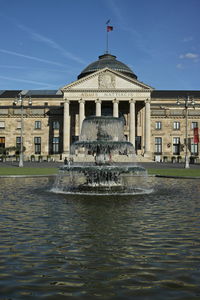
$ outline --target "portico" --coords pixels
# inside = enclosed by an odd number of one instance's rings
[[[112,70],[108,68],[103,68],[105,69],[93,73],[70,84],[62,88],[64,100],[64,119],[63,134],[64,138],[63,149],[64,153],[68,154],[70,150],[70,146],[74,138],[77,139],[81,132],[81,128],[84,118],[93,115],[99,116],[104,115],[111,115],[115,117],[120,117],[124,118],[124,132],[128,140],[135,146],[136,137],[140,136],[141,144],[141,148],[136,150],[146,156],[147,156],[150,151],[150,138],[151,134],[150,120],[151,116],[150,101],[152,88],[134,79]],[[72,138],[72,133],[76,131],[79,134]],[[70,122],[71,117],[75,122]],[[122,89],[125,85],[127,89]],[[106,80],[109,81],[105,84]]]

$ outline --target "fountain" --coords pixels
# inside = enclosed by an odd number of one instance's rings
[[[147,170],[139,166],[134,161],[136,156],[133,144],[125,140],[124,131],[124,122],[122,118],[106,116],[96,117],[98,116],[90,116],[83,121],[80,139],[73,144],[71,148],[71,153],[75,155],[78,150],[81,153],[85,152],[85,156],[93,156],[93,162],[84,162],[71,164],[69,163],[65,164],[61,167],[53,189],[54,192],[74,193],[89,194],[113,194],[146,193],[150,191],[145,184],[147,181]],[[120,158],[127,157],[132,158],[132,163],[122,163],[115,161],[116,157]]]

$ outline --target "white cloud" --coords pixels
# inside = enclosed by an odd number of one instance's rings
[[[179,69],[184,69],[184,66],[180,63],[176,65],[176,68]]]
[[[182,54],[178,57],[180,58],[183,59],[187,58],[185,59],[194,59],[192,60],[196,59],[195,60],[199,58],[199,55],[195,53],[188,53],[184,54]]]
[[[191,36],[187,37],[185,37],[183,38],[183,42],[189,42],[193,40],[193,37]]]
[[[37,61],[45,63],[55,65],[64,67],[63,66],[63,64],[56,62],[40,58],[32,56],[27,55],[20,53],[12,51],[7,50],[5,49],[1,49],[0,47],[0,52],[3,53],[16,56],[26,58],[28,59]]]
[[[141,31],[136,30],[131,26],[129,24],[128,19],[122,12],[122,10],[120,6],[118,5],[121,3],[114,0],[105,0],[105,5],[111,10],[112,14],[117,22],[119,28],[124,31],[128,33],[132,41],[133,40],[134,41],[134,45],[139,48],[142,52],[147,54],[149,56],[155,55],[151,48],[147,45],[147,41],[146,40],[140,32]],[[112,24],[112,19],[111,22]]]
[[[40,86],[44,86],[44,85],[48,87],[52,86],[51,87],[53,86],[51,85],[47,83],[41,82],[30,80],[23,79],[10,77],[4,76],[0,76],[1,79],[9,80],[19,82],[29,83],[32,84],[36,84]]]
[[[112,10],[112,12],[115,16],[116,18],[119,22],[119,24],[123,24],[123,25],[125,24],[123,15],[122,14],[120,9],[116,3],[115,1],[111,0],[107,1],[106,0],[106,4],[108,4],[109,5],[111,10]]]
[[[28,68],[23,66],[8,65],[0,65],[0,68],[11,69],[23,69],[23,70]]]
[[[57,43],[51,39],[44,36],[35,32],[31,29],[26,26],[20,24],[16,25],[22,30],[30,34],[31,38],[32,38],[37,41],[44,43],[48,46],[59,51],[63,56],[67,57],[67,58],[82,64],[85,65],[86,63],[86,62],[82,60],[82,59],[67,51],[61,46]]]
[[[71,69],[73,68],[67,69],[62,70],[58,68],[59,69],[53,69],[55,68],[51,69],[52,68],[48,69],[50,68],[46,69],[47,72],[54,72],[55,75],[55,72],[60,73],[68,74],[72,74],[72,75],[76,72],[78,71],[76,70]],[[6,65],[0,64],[0,68],[9,69],[15,69],[26,70],[30,70],[30,67],[28,66],[22,66],[10,65]],[[35,67],[31,67],[31,70],[39,70],[43,71],[45,69],[41,67],[42,68]]]

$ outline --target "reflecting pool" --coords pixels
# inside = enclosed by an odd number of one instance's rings
[[[152,178],[153,193],[144,195],[112,196],[90,196],[55,194],[50,192],[53,182],[53,178],[0,178],[0,230],[1,234],[0,247],[0,298],[5,300],[28,299],[134,299],[138,300],[191,299],[200,299],[200,184],[200,180]]]

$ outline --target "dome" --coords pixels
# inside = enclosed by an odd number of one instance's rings
[[[78,75],[78,79],[82,78],[97,71],[106,67],[107,67],[113,70],[123,73],[123,74],[132,78],[137,79],[137,77],[129,67],[123,63],[117,60],[116,61],[116,56],[109,54],[106,54],[99,56],[99,58],[100,59],[90,64]]]

